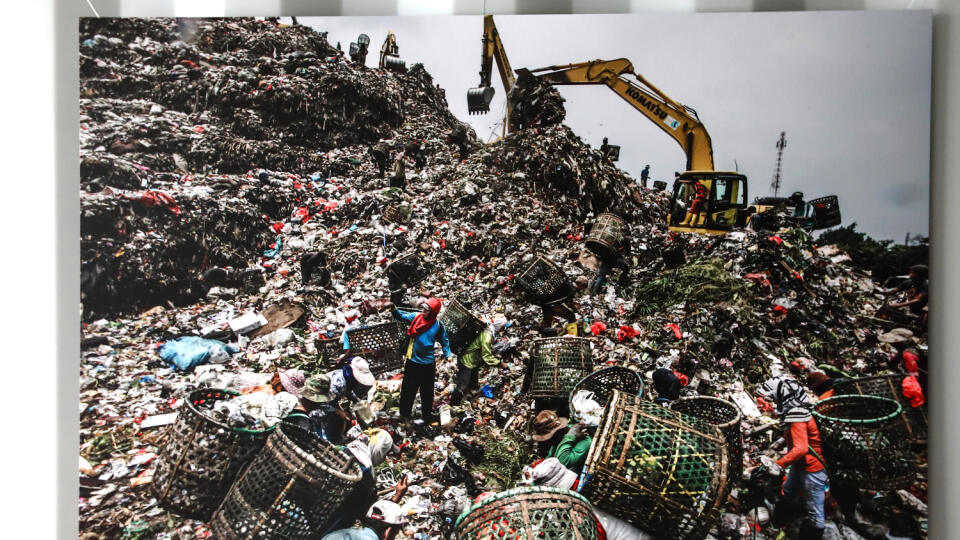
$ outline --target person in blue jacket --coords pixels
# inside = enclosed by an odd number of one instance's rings
[[[418,313],[400,311],[391,303],[391,308],[394,318],[411,323],[406,331],[409,339],[405,354],[406,359],[400,394],[399,411],[403,421],[410,421],[413,405],[418,390],[420,393],[423,421],[428,424],[432,422],[433,395],[436,376],[435,355],[435,346],[439,341],[445,358],[449,359],[452,355],[446,329],[437,319],[443,302],[437,298],[431,298],[426,303],[422,311]]]

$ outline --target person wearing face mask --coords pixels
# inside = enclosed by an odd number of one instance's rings
[[[776,465],[782,468],[789,467],[782,489],[783,498],[779,507],[784,508],[791,506],[798,507],[802,503],[804,510],[804,517],[799,536],[799,540],[819,540],[823,537],[825,525],[824,500],[828,478],[823,458],[820,433],[811,411],[812,405],[803,386],[795,380],[784,377],[776,377],[764,382],[757,391],[763,398],[774,403],[776,414],[784,428],[784,437],[790,450],[777,461]],[[789,523],[775,507],[772,522],[773,526],[782,527]]]
[[[433,419],[432,411],[434,396],[434,387],[436,379],[435,348],[439,342],[445,359],[450,359],[452,355],[449,340],[445,326],[437,319],[443,302],[438,298],[431,298],[425,302],[423,309],[419,313],[399,311],[393,303],[387,304],[396,319],[409,323],[407,330],[408,342],[405,355],[406,359],[400,393],[399,412],[404,421],[411,420],[413,403],[418,392],[420,393],[423,422],[430,423]]]

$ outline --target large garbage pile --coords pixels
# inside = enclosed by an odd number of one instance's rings
[[[349,327],[386,322],[389,315],[360,310],[366,301],[388,297],[386,266],[412,253],[431,271],[409,294],[465,301],[484,319],[507,318],[493,347],[510,369],[481,371],[482,393],[456,409],[453,432],[431,425],[402,426],[397,420],[398,376],[381,376],[373,402],[378,424],[397,433],[402,452],[391,454],[377,472],[378,490],[391,489],[402,471],[410,473],[412,486],[404,503],[408,534],[437,539],[465,507],[468,493],[513,488],[531,457],[532,400],[520,390],[524,367],[541,313],[512,287],[516,274],[537,254],[553,260],[575,281],[593,278],[600,262],[584,248],[585,226],[602,211],[617,210],[630,222],[636,264],[629,287],[605,286],[600,294],[577,296],[578,332],[593,336],[597,364],[635,368],[649,381],[653,368],[669,366],[689,378],[684,394],[716,395],[734,401],[744,412],[744,431],[771,421],[758,410],[751,390],[766,377],[802,363],[853,376],[883,371],[889,350],[876,339],[885,328],[871,316],[882,300],[868,274],[851,267],[842,252],[815,245],[801,230],[702,237],[668,232],[664,224],[667,194],[642,188],[563,125],[535,125],[485,146],[468,136],[469,158],[463,161],[447,136],[461,123],[448,111],[443,93],[419,63],[403,74],[348,63],[320,32],[248,19],[190,21],[83,20],[80,31],[83,347],[81,362],[81,537],[189,538],[210,536],[209,525],[163,511],[148,488],[165,434],[187,392],[200,387],[239,388],[265,383],[276,370],[297,367],[311,374],[326,369],[324,351]],[[926,474],[922,469],[915,484],[897,498],[865,499],[874,513],[861,519],[880,531],[891,513],[925,522]],[[406,170],[407,189],[388,188],[368,150],[381,141],[397,152],[419,146],[427,163]],[[187,336],[203,336],[188,364],[167,363],[157,355],[162,344]],[[730,538],[758,524],[732,495],[719,535]],[[327,254],[331,283],[302,282],[300,258],[312,251]],[[457,365],[442,360],[438,366],[438,405],[448,402]],[[216,283],[199,279],[211,268],[225,268],[243,277]],[[748,439],[745,466],[757,465],[761,441]],[[251,334],[249,321],[262,317],[268,326]],[[402,219],[387,217],[390,209],[403,208]]]

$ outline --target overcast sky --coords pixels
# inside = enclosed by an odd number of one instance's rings
[[[749,197],[768,196],[776,160],[775,145],[781,131],[787,132],[780,195],[802,190],[808,199],[829,194],[839,195],[845,225],[856,220],[859,229],[876,238],[903,242],[906,232],[928,234],[931,49],[931,20],[928,12],[858,12],[569,15],[495,16],[495,20],[513,69],[533,68],[599,59],[629,58],[638,72],[673,99],[695,109],[712,138],[716,169],[742,171],[750,180]],[[420,61],[445,90],[453,114],[472,125],[482,140],[499,132],[504,108],[504,93],[495,66],[492,80],[497,93],[487,115],[467,115],[465,91],[479,83],[481,16],[435,16],[431,17],[308,17],[300,21],[328,34],[331,44],[341,43],[344,51],[361,31],[372,38],[366,65],[375,66],[387,30],[395,31],[400,54],[408,66]],[[599,146],[603,135],[622,147],[619,165],[638,179],[643,166],[650,163],[652,179],[672,180],[674,171],[683,171],[686,156],[672,139],[605,86],[559,86],[566,100],[567,124],[590,145]]]

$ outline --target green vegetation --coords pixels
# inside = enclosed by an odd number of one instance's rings
[[[891,276],[906,275],[910,266],[917,264],[928,264],[929,256],[929,239],[925,238],[917,245],[893,245],[893,240],[874,240],[865,233],[856,231],[856,221],[848,226],[836,228],[825,232],[818,237],[817,242],[820,246],[834,244],[850,255],[855,265],[866,270],[870,270],[873,278],[881,282]]]

